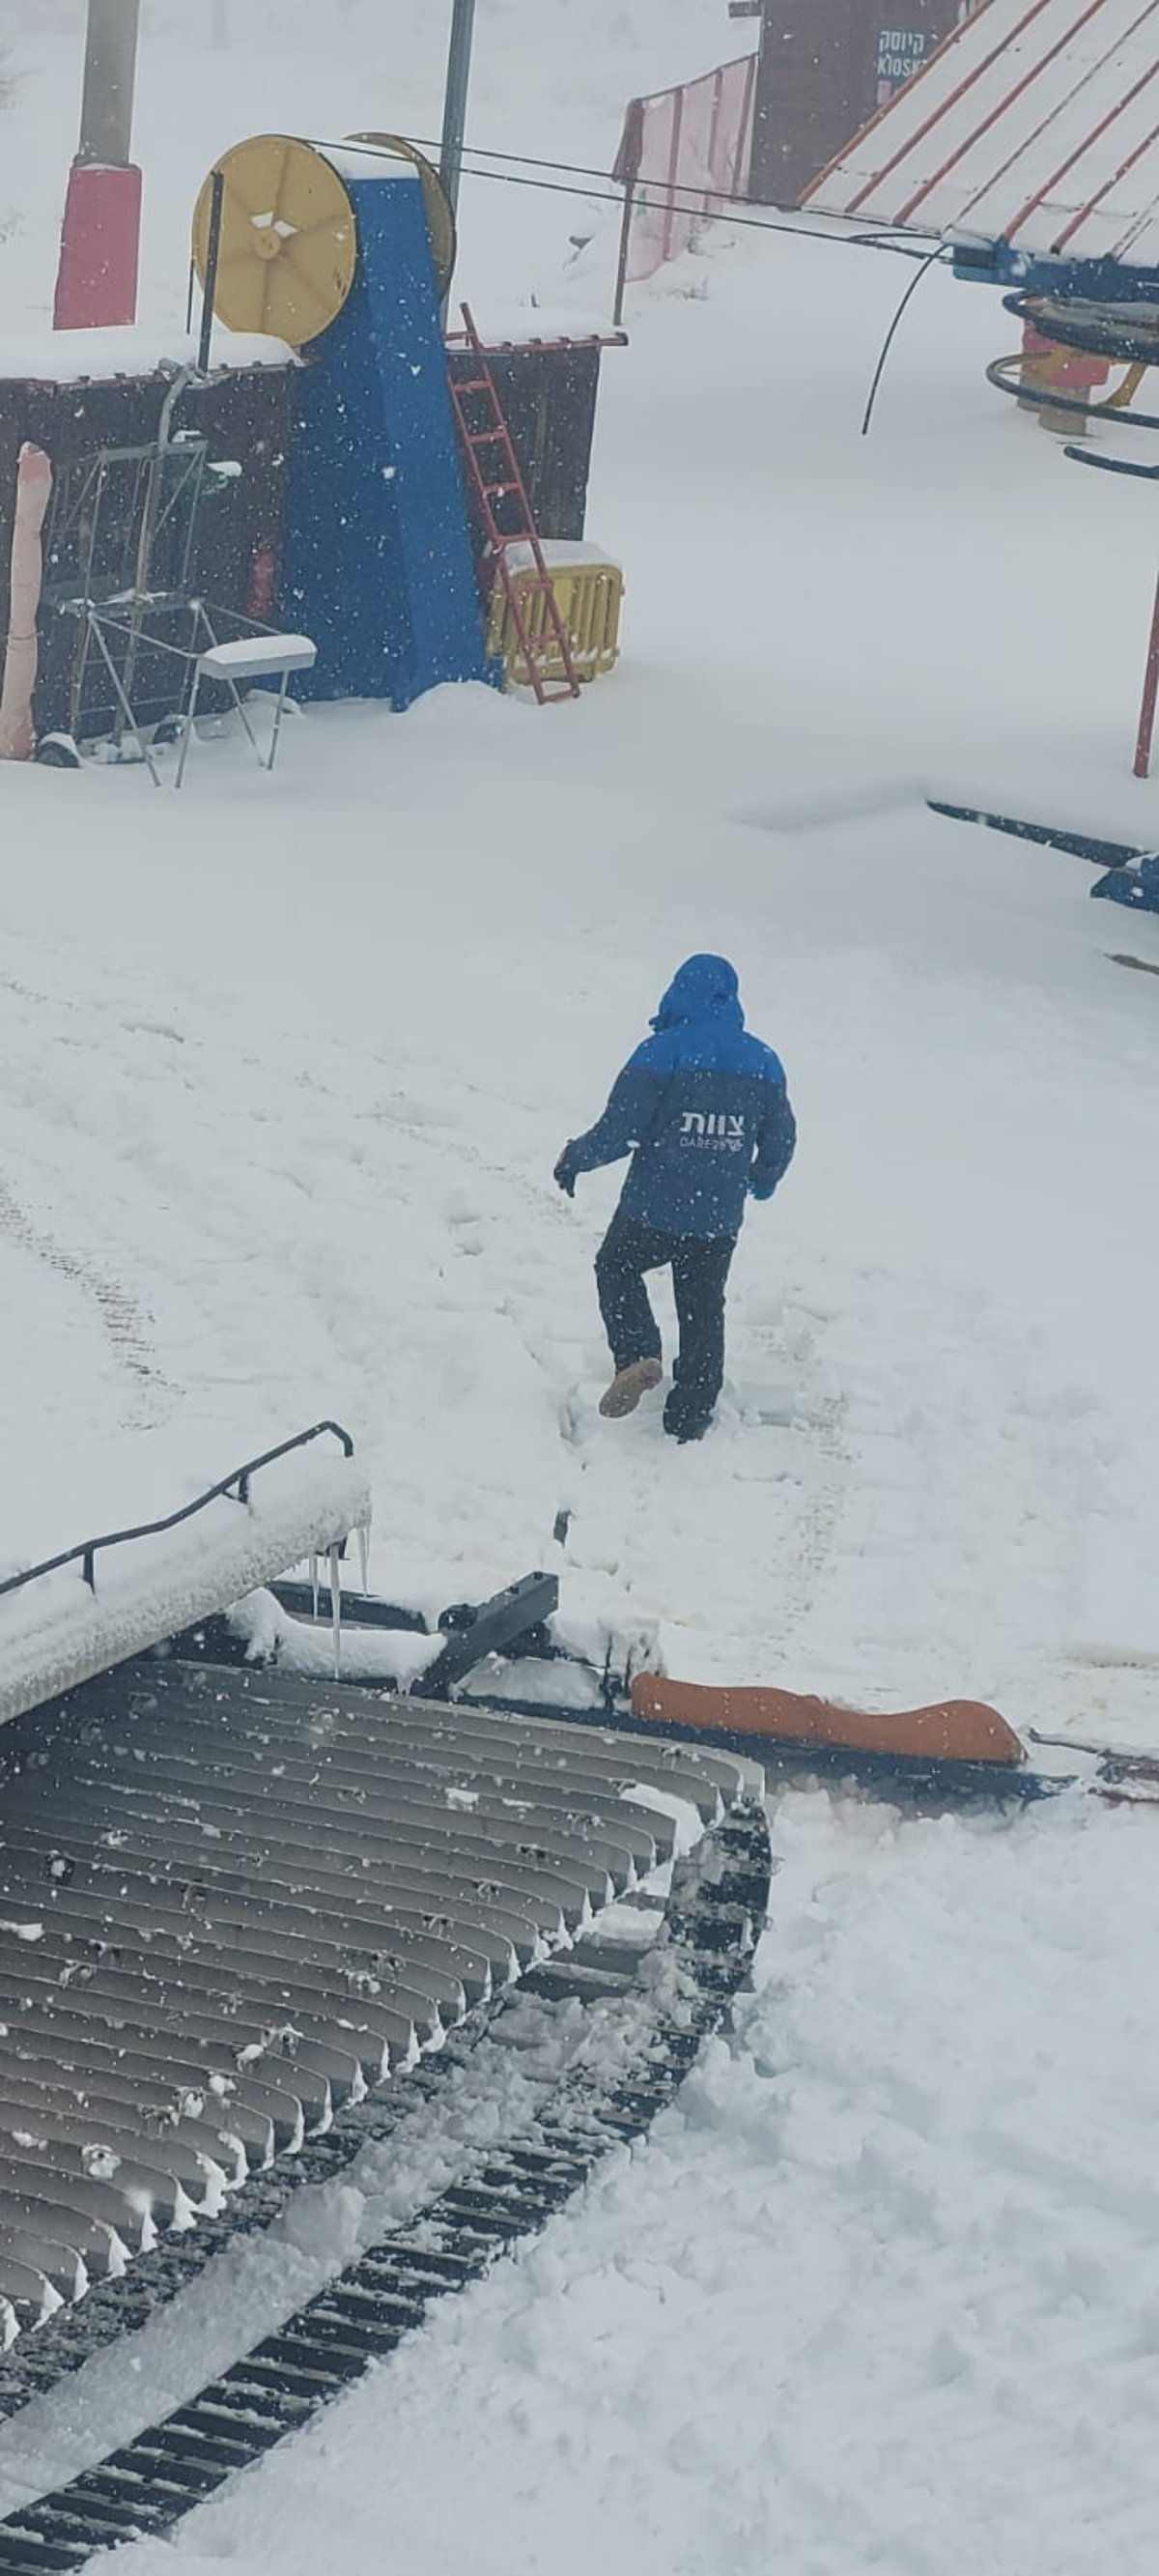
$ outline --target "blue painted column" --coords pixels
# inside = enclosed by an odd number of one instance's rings
[[[337,321],[307,352],[299,393],[296,448],[290,474],[282,604],[287,623],[314,637],[319,659],[302,695],[387,697],[399,709],[441,682],[488,678],[481,616],[421,183],[408,164],[380,173],[346,180],[358,229],[359,258],[355,285]]]

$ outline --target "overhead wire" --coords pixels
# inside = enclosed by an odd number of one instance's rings
[[[736,208],[760,205],[762,201],[746,196],[711,200],[715,192],[687,183],[653,180],[636,173],[629,185],[647,192],[649,204],[703,221],[821,241],[888,250],[923,261],[930,257],[924,241],[899,240],[892,229],[847,232],[802,222],[788,213],[758,216],[736,212]],[[613,181],[605,170],[471,145],[465,151],[462,176],[621,206],[626,183]],[[384,157],[385,148],[345,139],[341,150],[369,158]],[[502,160],[515,166],[505,171],[471,167],[472,160]],[[435,153],[440,148],[434,138],[409,137],[419,150]],[[553,171],[561,175],[553,180],[523,177],[524,170]],[[570,180],[600,180],[601,187],[574,186]]]
[[[931,269],[950,254],[947,245],[938,239],[931,249],[928,236],[898,239],[896,229],[843,231],[814,225],[789,216],[740,214],[736,209],[761,203],[749,197],[732,197],[711,203],[712,193],[689,183],[651,181],[636,173],[629,182],[610,181],[607,171],[479,146],[466,147],[462,176],[623,207],[629,189],[647,191],[649,204],[680,214],[694,215],[698,222],[721,222],[733,227],[845,245],[889,251],[918,262],[917,271],[903,293],[886,332],[871,381],[861,427],[862,436],[868,435],[888,356],[911,299]],[[347,142],[342,148],[377,158],[383,147]],[[497,170],[471,167],[472,160],[511,162],[513,169]],[[421,151],[436,152],[440,148],[433,138],[410,138]],[[526,171],[552,171],[560,174],[554,179],[524,177]],[[599,180],[600,187],[574,185],[577,180]],[[693,204],[680,204],[681,197],[694,199]]]

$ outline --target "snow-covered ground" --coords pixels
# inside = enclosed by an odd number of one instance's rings
[[[627,568],[623,664],[574,706],[534,712],[478,689],[436,694],[400,720],[368,707],[313,711],[288,729],[271,779],[232,741],[200,749],[180,799],[131,770],[0,774],[0,1035],[6,1092],[0,1167],[6,1559],[67,1543],[108,1506],[163,1504],[320,1413],[350,1420],[376,1491],[375,1579],[433,1609],[548,1563],[578,1641],[652,1639],[674,1672],[836,1690],[881,1706],[956,1691],[994,1698],[1015,1723],[1153,1746],[1159,1736],[1159,1399],[1152,1354],[1159,984],[1108,961],[1121,948],[1159,964],[1159,922],[1090,903],[1084,863],[932,818],[925,789],[1159,842],[1159,793],[1128,776],[1155,548],[1147,488],[1079,472],[981,378],[1014,329],[996,300],[932,274],[907,315],[868,441],[857,435],[868,378],[907,269],[883,254],[747,232],[635,299],[630,350],[608,356],[589,533]],[[355,2569],[578,2571],[619,2548],[645,2573],[909,2576],[1151,2576],[1159,2551],[1152,2429],[1159,2389],[1153,2152],[1157,1890],[1152,1818],[1067,1800],[1012,1824],[916,1824],[793,1798],[776,1819],[783,1866],[752,2000],[651,2142],[299,2443],[131,2568]],[[561,1200],[549,1175],[562,1139],[590,1120],[679,957],[704,945],[737,957],[752,1022],[786,1057],[802,1143],[781,1195],[751,1215],[734,1273],[729,1395],[703,1447],[674,1453],[652,1409],[612,1427],[594,1413],[605,1366],[589,1268],[618,1176]],[[221,143],[256,127],[434,126],[440,37],[428,9],[350,6],[350,46],[317,47],[317,15],[232,0],[232,50],[204,52],[200,11],[147,7],[140,133],[151,212],[148,317],[179,312],[187,205]],[[704,69],[728,43],[717,0],[588,9],[582,41],[529,0],[483,1],[476,139],[606,164],[625,93]],[[68,38],[18,9],[1,194],[22,216],[0,253],[2,325],[25,336],[51,295],[53,225],[75,116]],[[568,234],[614,216],[479,183],[465,199],[465,283],[483,296],[600,299],[611,270],[606,233],[568,267]]]
[[[387,2564],[404,2576],[453,2576],[466,2557],[477,2576],[583,2576],[596,2564],[625,2564],[652,2576],[770,2576],[1092,2576],[1108,2567],[1148,2576],[1159,2537],[1153,2430],[1159,2385],[1159,2282],[1155,2175],[1138,2153],[1159,2112],[1154,2052],[1152,1819],[1056,1812],[1015,1833],[934,1823],[900,1829],[878,1810],[833,1815],[826,1801],[794,1800],[777,1820],[782,1865],[758,1980],[731,2042],[715,2042],[645,2148],[621,2159],[523,2257],[441,2311],[419,2339],[297,2442],[194,2517],[172,2546],[146,2543],[117,2555],[128,2576],[311,2575],[321,2560],[352,2575]]]

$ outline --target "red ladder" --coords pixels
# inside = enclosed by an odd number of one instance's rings
[[[476,368],[467,378],[450,371],[451,396],[471,483],[485,530],[488,555],[495,566],[530,684],[538,704],[578,696],[580,687],[568,629],[563,621],[508,426],[469,306],[462,306],[466,342]],[[530,551],[530,567],[511,566],[510,551],[518,546]],[[552,685],[562,669],[564,685]]]

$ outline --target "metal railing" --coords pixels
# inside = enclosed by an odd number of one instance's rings
[[[328,1434],[338,1439],[347,1458],[354,1456],[354,1438],[337,1422],[325,1419],[248,1461],[173,1513],[154,1521],[90,1538],[55,1556],[0,1581],[0,1598],[22,1589],[49,1574],[79,1561],[87,1587],[96,1594],[95,1562],[98,1552],[170,1531],[221,1498],[233,1500],[244,1506],[250,1502],[250,1479],[264,1467]]]

